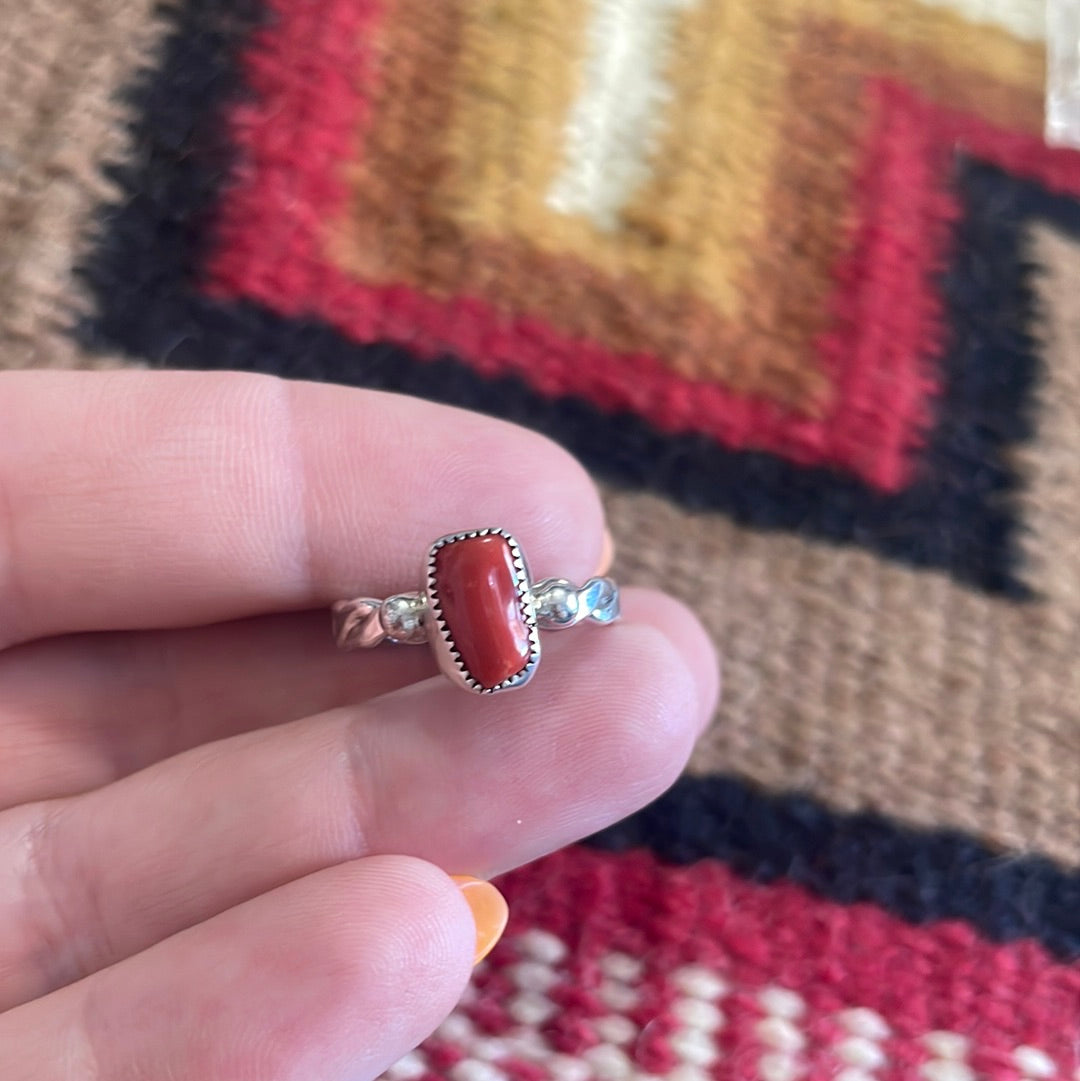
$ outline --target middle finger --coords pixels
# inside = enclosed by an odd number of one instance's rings
[[[540,672],[525,693],[476,699],[434,678],[360,706],[202,746],[83,796],[15,808],[0,816],[0,1011],[99,969],[260,893],[329,865],[371,854],[398,853],[428,859],[455,873],[491,875],[594,831],[648,801],[674,779],[711,708],[716,688],[712,646],[695,620],[677,603],[658,594],[627,592],[624,623],[551,637]]]

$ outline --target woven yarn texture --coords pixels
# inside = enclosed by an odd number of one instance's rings
[[[698,610],[724,657],[725,699],[683,778],[660,801],[601,835],[504,878],[512,924],[448,1022],[387,1075],[405,1081],[1080,1081],[1080,153],[1044,142],[1045,0],[169,0],[0,0],[0,366],[235,368],[400,391],[497,415],[539,430],[576,453],[602,486],[618,553],[617,578],[670,590]]]

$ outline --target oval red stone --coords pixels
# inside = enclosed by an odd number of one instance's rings
[[[512,551],[506,539],[498,534],[451,541],[435,551],[435,584],[439,608],[454,645],[470,675],[485,688],[492,688],[520,672],[527,664],[531,651],[529,632],[518,591]]]

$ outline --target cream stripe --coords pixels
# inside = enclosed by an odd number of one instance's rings
[[[1018,37],[1028,40],[1046,40],[1046,0],[920,0],[925,6],[951,9],[963,17],[973,22],[1000,26]]]
[[[1080,148],[1080,4],[1075,0],[1047,0],[1048,6],[1047,26],[1048,32],[1047,139],[1054,144]]]
[[[600,229],[613,232],[620,224],[619,212],[650,175],[649,159],[657,145],[657,136],[674,95],[663,77],[671,47],[675,13],[694,5],[699,0],[592,0],[587,32],[587,55],[582,88],[569,114],[565,134],[565,162],[547,194],[547,204],[560,213],[585,215]]]

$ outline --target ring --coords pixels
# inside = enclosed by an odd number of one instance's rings
[[[532,583],[522,549],[507,530],[490,528],[450,534],[435,541],[427,551],[423,589],[379,599],[366,597],[337,601],[332,607],[334,634],[340,649],[370,648],[385,642],[432,645],[441,670],[457,685],[475,693],[491,694],[525,685],[534,674],[541,656],[540,630],[562,630],[587,622],[606,625],[619,617],[619,591],[613,579],[595,576],[579,587],[564,579],[550,578]]]

